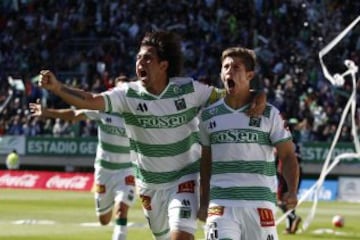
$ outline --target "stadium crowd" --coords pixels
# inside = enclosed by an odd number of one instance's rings
[[[209,84],[219,86],[220,53],[225,48],[236,44],[256,49],[259,64],[258,75],[268,96],[268,100],[281,110],[285,118],[295,124],[296,137],[298,142],[315,141],[331,141],[352,87],[350,80],[341,88],[332,87],[322,74],[317,52],[323,47],[359,15],[360,2],[351,0],[289,0],[279,1],[251,0],[233,1],[207,0],[181,1],[161,0],[131,1],[121,0],[46,0],[2,0],[0,6],[0,104],[4,103],[10,88],[14,89],[14,95],[8,105],[0,114],[0,135],[13,135],[96,136],[96,122],[90,121],[74,124],[60,120],[49,120],[29,117],[28,103],[40,99],[41,103],[50,107],[60,108],[68,106],[55,96],[36,86],[37,75],[41,69],[51,69],[63,81],[86,90],[98,92],[113,88],[116,76],[123,75],[133,78],[137,44],[146,31],[154,29],[163,29],[175,31],[183,38],[182,45],[185,65],[183,74]],[[350,59],[360,66],[360,30],[354,31],[324,59],[332,74],[345,71],[344,60]],[[341,141],[351,141],[350,120],[342,128]],[[24,90],[10,86],[8,82],[9,77],[13,79],[21,79],[24,84]],[[357,125],[360,125],[360,107],[357,111]]]

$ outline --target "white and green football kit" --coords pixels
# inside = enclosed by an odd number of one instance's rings
[[[135,186],[134,173],[130,156],[130,146],[129,139],[126,132],[123,118],[118,114],[111,114],[90,110],[80,110],[85,114],[88,119],[95,120],[98,126],[98,142],[96,156],[94,166],[95,170],[94,175],[94,184],[96,208],[97,215],[102,215],[112,210],[115,202],[123,202],[129,206],[133,204],[135,200]]]
[[[190,78],[171,78],[168,85],[160,95],[154,95],[150,93],[138,82],[126,83],[110,91],[103,93],[106,105],[106,112],[121,113],[125,120],[127,130],[130,137],[130,148],[135,161],[136,175],[136,182],[143,205],[144,212],[148,218],[151,229],[156,239],[161,239],[172,230],[182,230],[192,233],[196,231],[196,210],[198,206],[198,192],[199,162],[201,151],[198,135],[198,114],[201,108],[212,98],[218,98],[219,92],[214,88],[195,81]]]
[[[276,181],[276,171],[274,153],[274,147],[278,142],[291,140],[291,134],[286,128],[278,110],[268,103],[261,117],[250,117],[246,114],[249,104],[237,110],[230,108],[222,99],[202,110],[200,126],[200,138],[202,145],[211,147],[212,161],[212,173],[210,183],[210,201],[207,222],[207,239],[270,239],[274,240],[278,239],[275,225]]]

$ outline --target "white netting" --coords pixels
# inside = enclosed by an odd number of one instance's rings
[[[316,212],[319,194],[324,181],[326,177],[331,171],[341,160],[346,159],[360,158],[360,146],[358,133],[355,119],[356,107],[356,74],[358,71],[358,66],[351,60],[345,60],[344,64],[348,69],[342,74],[337,73],[333,75],[330,74],[322,58],[333,49],[348,33],[352,29],[357,25],[360,20],[360,15],[354,21],[326,46],[319,52],[319,57],[321,66],[325,77],[335,86],[342,86],[345,81],[345,77],[349,75],[351,76],[353,89],[345,107],[330,148],[324,163],[318,181],[298,200],[298,206],[304,202],[310,195],[313,197],[313,202],[311,210],[305,219],[302,226],[302,230],[306,230],[314,218]],[[338,142],[343,125],[349,112],[350,110],[352,126],[351,133],[353,137],[353,141],[355,148],[355,152],[343,153],[339,155],[332,160],[331,158],[335,147]],[[291,210],[282,215],[276,222],[277,225],[284,220],[291,211]]]

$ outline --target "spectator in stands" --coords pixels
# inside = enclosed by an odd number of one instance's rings
[[[30,83],[37,74],[37,69],[44,68],[54,69],[61,79],[79,79],[78,87],[89,90],[99,75],[96,67],[97,63],[104,63],[104,71],[110,75],[105,79],[112,79],[120,71],[131,77],[134,62],[130,61],[137,42],[131,38],[137,38],[150,29],[175,29],[182,35],[185,58],[185,74],[197,78],[204,76],[211,84],[217,86],[221,84],[218,78],[219,54],[224,46],[241,44],[255,49],[259,58],[260,67],[259,76],[266,81],[270,89],[277,89],[280,94],[276,95],[269,90],[269,102],[287,99],[280,109],[287,118],[297,118],[301,121],[305,117],[301,108],[301,96],[311,88],[318,94],[319,103],[326,111],[326,103],[332,103],[329,107],[335,115],[327,115],[339,119],[344,100],[337,95],[341,92],[328,87],[330,83],[323,77],[319,64],[310,59],[318,59],[318,51],[356,17],[360,8],[360,1],[345,0],[323,1],[231,1],[180,1],[175,4],[170,1],[91,1],[91,5],[80,1],[65,0],[61,1],[49,1],[44,5],[43,1],[15,1],[19,4],[8,4],[10,1],[0,1],[0,88],[4,96],[8,88],[7,77],[11,75],[25,80],[26,94],[22,93],[20,98],[36,98],[40,95],[50,107],[69,107],[51,94],[34,92]],[[360,37],[358,32],[354,32],[347,41],[342,42],[342,48],[331,53],[327,62],[334,62],[333,73],[340,72],[344,58],[350,58],[359,66]],[[327,125],[332,124],[331,118],[324,121],[321,126],[317,126],[317,120],[314,115],[313,140],[323,140],[322,131]],[[7,120],[5,125],[11,125],[10,118],[17,114],[13,110],[14,100],[3,113],[2,118]],[[287,74],[292,79],[292,83],[280,82]],[[130,34],[130,26],[134,26]],[[22,100],[22,105],[28,105]],[[42,11],[46,7],[47,11]]]

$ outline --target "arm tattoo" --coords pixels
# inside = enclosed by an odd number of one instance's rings
[[[62,91],[66,93],[82,100],[85,100],[85,98],[78,90],[74,90],[66,87],[64,86],[62,86],[61,88],[61,92]]]

